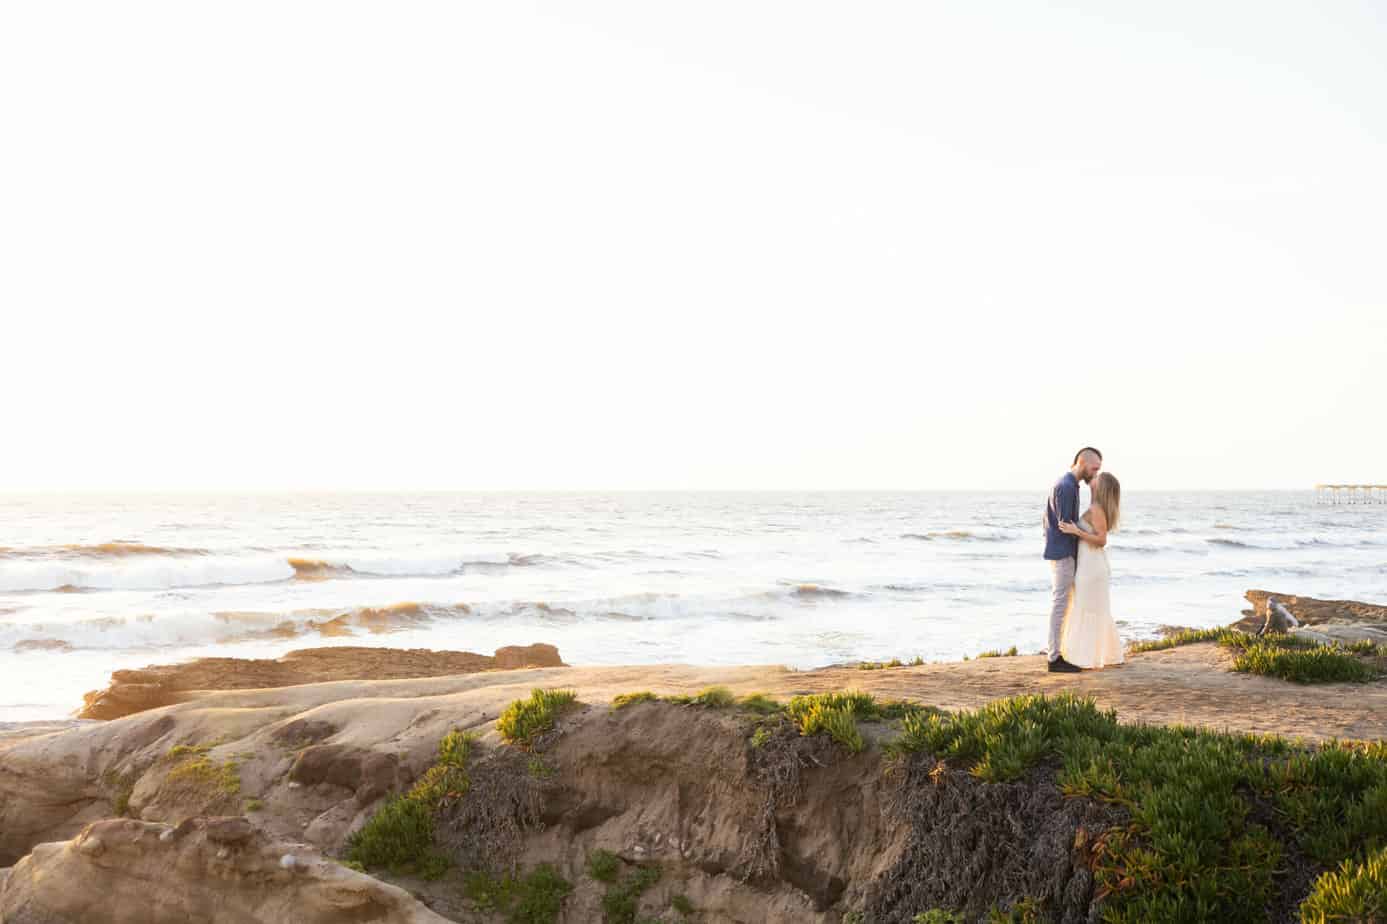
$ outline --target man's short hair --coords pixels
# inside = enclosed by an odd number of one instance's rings
[[[1096,455],[1101,462],[1103,457],[1101,452],[1097,449],[1093,447],[1084,447],[1076,453],[1072,464],[1077,464],[1085,452],[1090,452]]]

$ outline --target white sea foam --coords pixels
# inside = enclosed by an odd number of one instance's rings
[[[143,556],[136,558],[117,559],[9,558],[0,560],[0,593],[66,590],[155,590],[171,588],[234,584],[249,584],[285,580],[294,576],[294,569],[284,557],[268,555],[246,556]]]

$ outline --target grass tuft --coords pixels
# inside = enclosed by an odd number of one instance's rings
[[[210,798],[220,796],[229,797],[239,795],[241,784],[236,764],[232,760],[217,764],[208,756],[212,745],[177,745],[167,752],[166,759],[174,763],[166,778],[169,783],[198,790]],[[128,809],[129,794],[126,793],[124,808]]]
[[[1383,656],[1384,647],[1368,641],[1342,646],[1336,644],[1320,645],[1313,639],[1290,633],[1272,633],[1256,636],[1225,627],[1216,629],[1184,630],[1164,639],[1134,643],[1131,647],[1132,652],[1161,650],[1192,643],[1213,641],[1223,647],[1237,651],[1233,666],[1235,671],[1274,677],[1302,684],[1336,682],[1367,682],[1383,678],[1383,673],[1372,661]]]
[[[1247,646],[1234,660],[1233,670],[1274,677],[1301,684],[1343,682],[1368,682],[1382,678],[1381,672],[1354,654],[1337,646],[1318,646],[1313,648],[1283,647],[1271,641]]]
[[[1325,873],[1317,880],[1310,895],[1300,907],[1302,924],[1328,924],[1332,922],[1378,922],[1387,920],[1387,847],[1373,852],[1365,858],[1345,860],[1336,870]]]
[[[577,703],[576,694],[573,690],[547,690],[535,688],[529,698],[515,701],[508,705],[497,721],[496,727],[503,739],[508,743],[520,746],[529,746],[537,736],[552,729],[558,716]]]
[[[799,724],[802,735],[807,736],[823,733],[851,752],[857,753],[864,749],[864,741],[857,726],[854,713],[850,708],[821,705],[815,705],[801,715]]]
[[[1185,629],[1160,639],[1140,641],[1131,644],[1130,651],[1136,653],[1164,650],[1184,645],[1212,641],[1220,641],[1224,636],[1237,631],[1222,627],[1211,629]]]
[[[781,711],[783,707],[779,702],[762,693],[752,693],[739,700],[738,705],[743,708],[762,715],[772,715]]]
[[[640,703],[653,702],[659,701],[659,698],[653,692],[647,691],[641,691],[637,692],[627,693],[617,695],[612,701],[612,709],[617,710]]]
[[[691,704],[708,708],[724,709],[733,706],[736,702],[736,696],[725,686],[711,686],[701,691],[693,697]]]
[[[1000,650],[991,650],[985,651],[976,656],[979,659],[985,658],[1008,657],[1012,657],[1017,656],[1018,652],[1017,647],[1013,645],[1008,649],[1004,651]]]

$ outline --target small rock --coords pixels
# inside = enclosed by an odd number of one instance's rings
[[[230,849],[226,847],[221,847],[216,854],[217,858],[225,860],[230,857]]]
[[[281,857],[280,864],[281,868],[288,870],[293,870],[297,865],[297,858],[291,854],[286,854]]]
[[[99,837],[92,836],[86,838],[79,843],[78,848],[82,853],[91,856],[99,856],[104,850],[104,845]]]
[[[253,834],[255,829],[248,819],[240,816],[217,818],[208,820],[205,827],[207,837],[210,841],[221,844],[239,844],[249,839]]]

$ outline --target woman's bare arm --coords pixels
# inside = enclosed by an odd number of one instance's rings
[[[1060,530],[1066,534],[1073,535],[1095,546],[1102,547],[1106,545],[1108,530],[1106,517],[1101,508],[1094,506],[1089,509],[1089,515],[1094,528],[1092,533],[1081,530],[1075,523],[1066,522],[1059,525]]]

